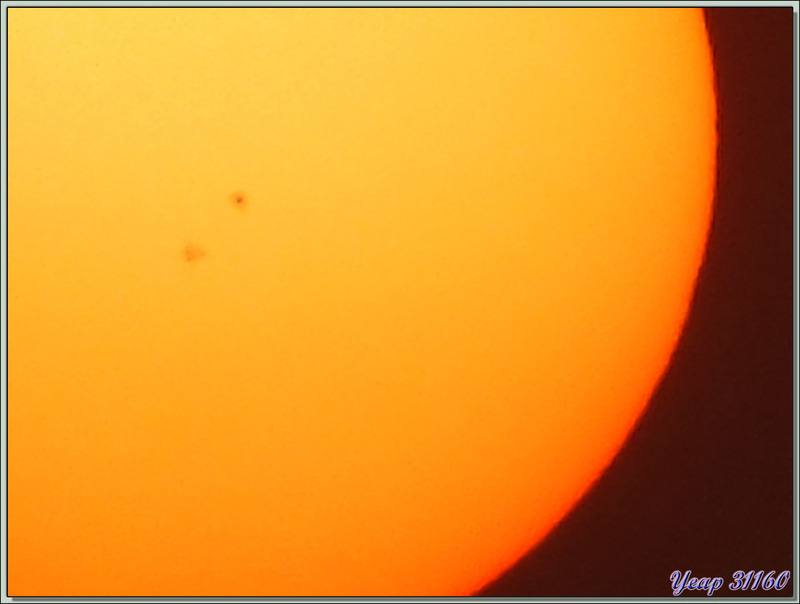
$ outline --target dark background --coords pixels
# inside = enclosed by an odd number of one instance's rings
[[[486,596],[672,596],[670,573],[691,570],[693,576],[723,577],[725,585],[715,596],[792,596],[794,580],[781,591],[730,591],[727,586],[736,570],[793,570],[793,12],[790,8],[705,8],[716,73],[719,142],[716,198],[707,251],[684,333],[670,365],[633,434],[605,474],[551,534],[504,575],[477,595]],[[705,592],[686,590],[682,596],[703,597]]]

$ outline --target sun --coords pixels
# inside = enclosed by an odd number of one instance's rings
[[[700,9],[10,9],[8,18],[9,418],[9,596],[466,596],[496,577],[543,537],[602,473],[640,415],[678,340],[703,254],[714,188],[715,103],[709,46]]]

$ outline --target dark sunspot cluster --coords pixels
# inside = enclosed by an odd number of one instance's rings
[[[189,244],[185,245],[182,251],[182,256],[187,263],[194,263],[204,258],[207,254],[204,248],[190,242]],[[244,193],[240,191],[236,191],[230,197],[231,203],[237,208],[243,210],[247,204],[247,199]]]

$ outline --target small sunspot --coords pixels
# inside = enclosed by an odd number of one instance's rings
[[[242,192],[237,192],[231,195],[231,200],[234,205],[235,206],[242,209],[247,206],[247,200],[245,194]]]
[[[183,256],[186,262],[192,263],[198,261],[206,256],[206,250],[194,244],[187,244],[183,249]]]

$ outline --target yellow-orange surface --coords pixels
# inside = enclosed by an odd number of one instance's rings
[[[9,591],[12,596],[466,595],[484,585],[543,537],[607,465],[642,410],[678,339],[702,256],[711,207],[715,145],[715,111],[710,52],[699,9],[10,9],[8,22],[9,416]]]

